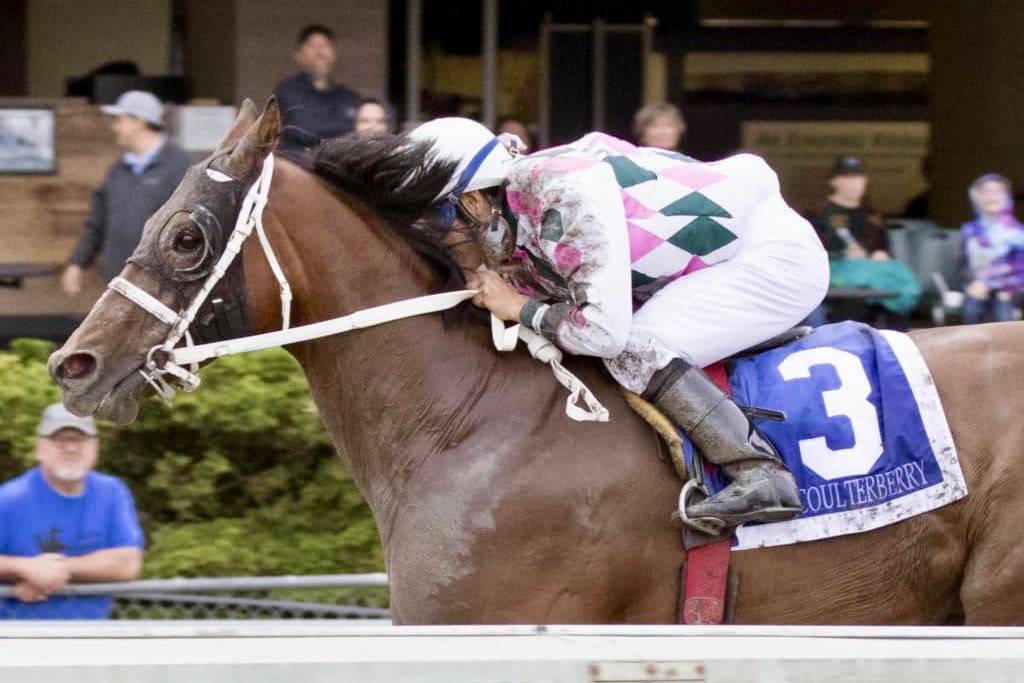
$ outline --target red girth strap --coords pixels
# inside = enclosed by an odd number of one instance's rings
[[[691,625],[721,624],[724,620],[726,597],[731,549],[731,536],[722,540],[689,549],[681,578],[684,583],[679,612],[679,622]],[[725,367],[722,363],[716,363],[704,369],[710,377],[726,394],[731,395],[731,389]]]

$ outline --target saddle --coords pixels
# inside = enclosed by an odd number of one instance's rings
[[[763,342],[738,353],[722,361],[724,363],[728,363],[732,361],[757,355],[766,351],[780,347],[805,337],[813,331],[813,328],[809,326],[797,326]]]

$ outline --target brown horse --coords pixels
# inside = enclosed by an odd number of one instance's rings
[[[609,424],[575,423],[562,414],[563,393],[547,369],[525,355],[494,352],[485,326],[428,315],[289,347],[303,367],[329,436],[372,507],[384,547],[396,623],[674,623],[683,551],[670,517],[680,485],[670,466],[656,458],[656,438],[590,359],[568,359],[566,365],[590,385],[613,415]],[[1024,382],[1024,325],[1002,324],[914,334],[943,399],[970,493],[959,503],[875,531],[811,543],[733,553],[740,580],[735,616],[739,623],[932,624],[961,619],[971,624],[1024,623],[1024,420],[1017,390]],[[301,167],[279,157],[264,218],[266,230],[294,292],[293,324],[315,322],[364,308],[437,291],[442,285],[436,269],[360,197],[348,195]],[[202,240],[217,242],[198,218],[197,203],[211,203],[238,212],[233,183],[212,183],[203,172],[210,167],[244,183],[251,182],[279,135],[279,113],[272,100],[260,116],[248,102],[217,153],[191,170],[173,197],[147,224],[140,247],[121,275],[172,307],[182,307],[198,286],[185,276]],[[135,418],[145,385],[138,372],[150,348],[164,340],[168,327],[117,293],[107,292],[50,364],[70,409],[125,422]],[[279,328],[277,286],[258,246],[252,239],[243,249],[244,284],[255,332]],[[231,226],[231,211],[218,222]]]

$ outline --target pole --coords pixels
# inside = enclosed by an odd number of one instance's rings
[[[592,129],[599,131],[605,127],[606,111],[606,24],[603,18],[596,18],[593,23],[592,99]]]
[[[421,43],[422,17],[422,0],[407,0],[406,33],[407,40],[406,53],[406,119],[408,123],[415,124],[420,121],[421,113],[421,101],[420,97],[422,53]]]
[[[482,115],[484,125],[493,130],[497,117],[497,54],[498,32],[498,0],[482,0],[483,4],[482,18],[482,41],[482,82],[483,108]]]
[[[644,105],[650,103],[650,61],[653,48],[653,34],[657,24],[657,19],[652,15],[644,15],[643,21],[642,34],[642,62],[641,66],[642,90],[642,96],[641,100]]]
[[[551,13],[545,15],[540,29],[539,44],[538,103],[539,149],[546,147],[550,142],[550,60],[552,20]]]

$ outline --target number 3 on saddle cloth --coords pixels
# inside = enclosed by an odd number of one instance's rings
[[[785,413],[784,421],[753,418],[760,432],[773,443],[797,481],[804,510],[797,518],[782,522],[742,525],[734,531],[732,550],[783,545],[872,530],[943,506],[965,497],[967,491],[952,437],[934,383],[919,351],[907,335],[889,331],[879,331],[859,323],[845,322],[817,328],[812,334],[757,355],[728,362],[727,368],[732,396],[738,405]],[[704,483],[712,494],[724,488],[728,481],[714,465],[704,464]],[[693,447],[684,436],[682,445],[689,469],[693,467]]]

